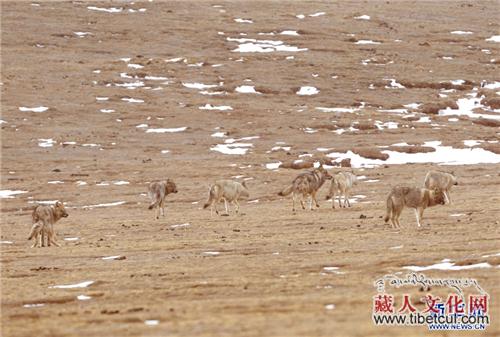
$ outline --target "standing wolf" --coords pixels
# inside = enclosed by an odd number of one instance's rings
[[[387,198],[387,211],[384,220],[386,224],[391,218],[392,227],[396,228],[400,227],[399,219],[402,211],[405,207],[414,208],[418,227],[421,226],[420,221],[423,216],[423,212],[426,208],[441,204],[441,205],[445,205],[445,195],[443,191],[437,188],[432,190],[424,188],[399,186],[393,188]]]
[[[325,199],[332,199],[332,208],[335,208],[335,196],[337,191],[339,192],[338,199],[339,207],[350,207],[351,205],[349,201],[350,192],[353,187],[357,182],[357,177],[353,173],[349,172],[339,172],[333,176],[331,183],[329,192]],[[341,199],[342,194],[344,197],[344,202],[342,206]]]
[[[211,216],[213,215],[213,209],[215,208],[216,215],[220,213],[217,208],[217,204],[223,199],[225,204],[226,215],[230,215],[229,214],[228,202],[232,202],[236,207],[236,213],[240,212],[239,211],[239,204],[238,199],[242,197],[249,198],[249,192],[247,186],[245,182],[240,183],[236,181],[230,180],[217,180],[214,185],[209,186],[209,197],[207,201],[204,205],[204,209],[210,206]]]
[[[326,180],[332,179],[332,177],[322,166],[318,168],[311,171],[305,172],[300,174],[293,180],[292,184],[286,188],[277,194],[283,197],[292,193],[292,198],[293,202],[292,211],[295,212],[295,204],[297,195],[301,195],[300,203],[303,209],[305,209],[304,203],[304,199],[309,195],[309,207],[312,211],[312,201],[314,200],[316,207],[319,207],[319,204],[316,198],[316,194]]]
[[[161,216],[164,216],[165,200],[166,196],[171,193],[177,193],[176,184],[170,179],[165,180],[167,181],[154,182],[149,185],[148,191],[148,195],[152,202],[148,208],[148,209],[152,210],[151,209],[155,208],[155,219],[159,219],[159,214],[161,210]]]
[[[29,235],[28,240],[35,239],[35,241],[31,248],[38,246],[39,247],[45,246],[45,237],[47,237],[47,245],[50,246],[53,244],[57,246],[61,246],[55,240],[54,224],[63,217],[69,217],[62,202],[58,201],[52,206],[46,206],[40,205],[36,206],[32,213],[32,227]]]
[[[451,204],[450,191],[452,186],[458,184],[456,177],[452,174],[444,172],[436,171],[429,171],[426,176],[424,182],[424,187],[429,189],[438,188],[444,191],[446,204]]]

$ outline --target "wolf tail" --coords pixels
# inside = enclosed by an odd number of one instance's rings
[[[335,175],[332,175],[331,183],[328,194],[327,195],[325,198],[327,200],[332,198],[333,195],[334,197],[334,192],[336,191],[337,187],[337,181],[335,179]]]
[[[277,194],[281,196],[286,196],[292,193],[294,188],[294,185],[292,184],[290,185],[280,192]]]
[[[207,201],[204,205],[203,208],[205,209],[209,207],[212,204],[215,197],[215,186],[209,185],[209,196]]]
[[[39,218],[36,211],[37,211],[38,206],[36,206],[33,210],[32,214],[32,218],[33,224],[34,224],[39,221]]]
[[[389,197],[387,199],[386,214],[384,218],[384,222],[386,223],[388,222],[390,217],[392,213],[393,206],[392,195],[389,195]]]
[[[37,224],[33,225],[29,235],[28,240],[29,240],[33,239],[35,235],[40,231],[38,230],[42,227],[41,226],[40,224]]]

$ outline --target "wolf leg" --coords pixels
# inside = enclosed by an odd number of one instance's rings
[[[349,199],[350,195],[349,190],[348,192],[346,189],[345,194],[346,199],[345,199],[347,202],[347,207],[351,207],[350,201]]]
[[[240,206],[238,201],[236,198],[233,202],[235,206],[236,210],[236,214],[240,213],[239,212],[239,206]]]
[[[451,200],[449,194],[449,193],[446,189],[444,192],[445,200],[445,204],[451,204]]]
[[[417,222],[417,226],[420,227],[421,227],[419,214],[419,210],[416,209],[414,210],[415,212]]]
[[[320,208],[320,206],[317,200],[316,196],[316,192],[314,192],[313,194],[312,192],[312,197],[314,201],[317,208]]]
[[[60,244],[56,241],[56,237],[55,232],[52,224],[48,230],[48,231],[47,235],[49,243],[53,243],[55,246],[60,247]]]

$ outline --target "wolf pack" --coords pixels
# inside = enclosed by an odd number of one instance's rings
[[[401,227],[399,219],[404,208],[411,208],[415,211],[417,226],[420,228],[424,210],[430,206],[451,204],[450,191],[452,186],[458,184],[457,179],[453,173],[438,171],[429,171],[425,177],[423,187],[397,186],[393,187],[386,199],[386,214],[383,221],[387,224],[390,219],[393,230]],[[340,208],[352,207],[349,198],[354,187],[357,183],[357,176],[351,171],[342,171],[332,174],[322,166],[311,170],[298,174],[287,187],[278,193],[279,196],[285,196],[292,195],[292,212],[296,213],[296,204],[300,201],[301,208],[305,210],[307,200],[309,210],[320,207],[317,198],[317,193],[327,180],[331,181],[326,199],[332,199],[332,208],[335,208],[335,196]],[[28,240],[34,240],[32,247],[58,246],[54,226],[57,221],[69,215],[61,201],[57,201],[54,205],[37,205],[32,212],[32,225]],[[249,198],[250,192],[245,181],[241,182],[226,179],[216,181],[209,186],[208,199],[203,208],[210,208],[210,213],[212,217],[215,209],[216,215],[230,216],[230,204],[234,205],[236,215],[240,212],[239,200]],[[172,179],[149,183],[148,194],[151,202],[148,208],[154,211],[154,219],[159,219],[160,215],[165,216],[166,199],[169,194],[178,193],[177,186]],[[224,202],[224,212],[220,211],[217,206]]]

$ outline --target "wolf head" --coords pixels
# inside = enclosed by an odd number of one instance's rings
[[[328,173],[330,172],[328,172],[322,165],[315,169],[315,170],[321,174],[325,179],[330,180],[334,177]]]
[[[446,198],[444,193],[443,190],[439,189],[440,188],[435,188],[432,192],[432,197],[435,203],[438,204],[445,205],[445,202]]]
[[[58,201],[57,201],[54,207],[56,214],[60,217],[68,217],[68,213],[66,211],[64,206],[62,202]]]
[[[177,193],[178,191],[176,187],[176,185],[172,180],[168,179],[167,180],[166,185],[165,189],[166,189],[167,194],[172,193]]]

